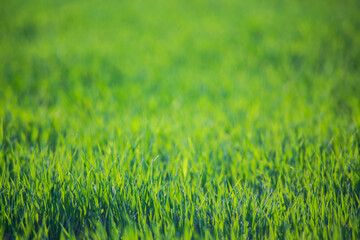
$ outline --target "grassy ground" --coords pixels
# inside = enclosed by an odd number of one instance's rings
[[[5,1],[0,2],[0,233],[5,239],[18,237],[29,238],[92,237],[131,238],[215,238],[250,239],[263,238],[360,239],[360,5],[358,1],[285,1],[281,0],[261,1],[160,1],[125,0],[121,1]]]

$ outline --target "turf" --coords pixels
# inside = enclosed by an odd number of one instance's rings
[[[0,234],[4,239],[25,238],[82,238],[167,239],[178,238],[261,239],[265,238],[294,239],[360,239],[360,5],[358,1],[311,0],[295,1],[276,0],[264,1],[199,1],[162,0],[148,1],[133,0],[113,1],[30,1],[6,0],[0,2]]]

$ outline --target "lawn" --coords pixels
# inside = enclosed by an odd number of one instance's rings
[[[120,0],[34,1],[2,0],[0,4],[0,239],[30,238],[153,239],[360,239],[360,3],[354,0],[298,0],[240,1]]]

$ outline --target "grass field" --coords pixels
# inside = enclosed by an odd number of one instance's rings
[[[274,0],[267,1],[197,0],[191,1],[169,0],[142,1],[138,0],[107,1],[32,1],[4,0],[0,3],[0,238],[52,238],[170,239],[174,238],[195,239],[201,238],[238,239],[360,239],[360,1],[310,0],[296,1]]]

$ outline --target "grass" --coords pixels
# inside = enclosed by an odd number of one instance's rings
[[[139,1],[39,1],[4,1],[0,2],[0,236],[5,239],[24,238],[111,238],[136,239],[206,238],[256,239],[261,238],[300,239],[360,239],[360,18],[358,1],[285,1],[281,0],[261,1]]]

